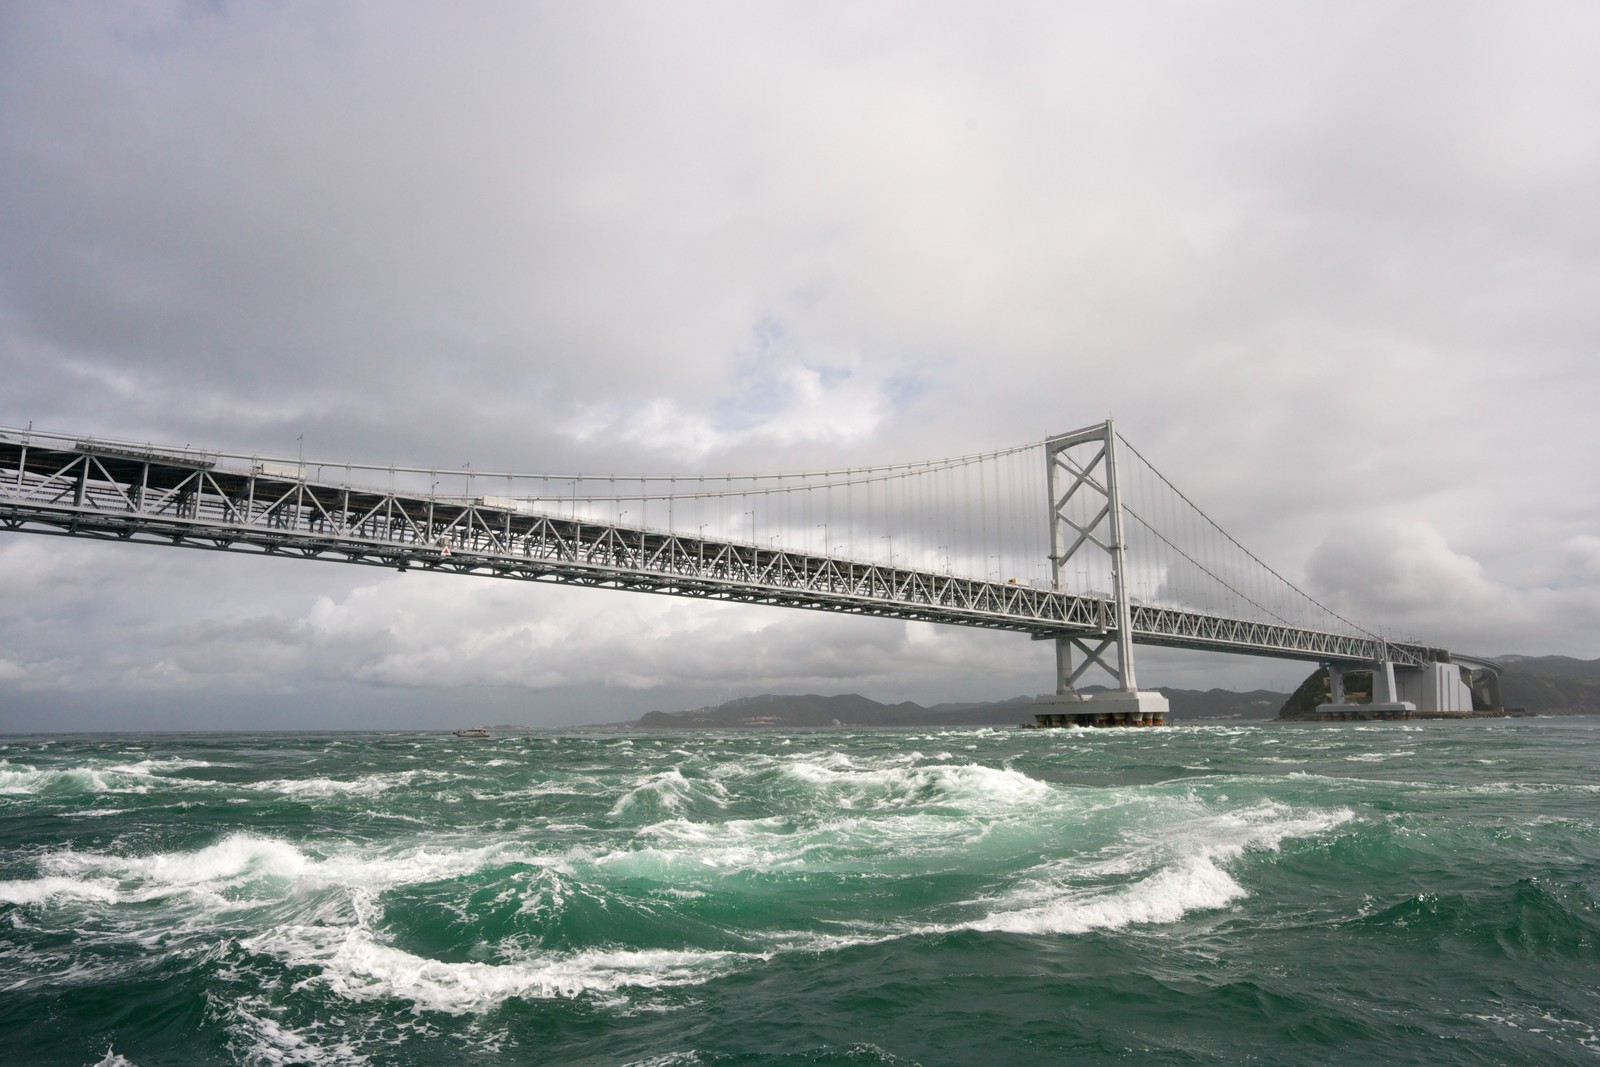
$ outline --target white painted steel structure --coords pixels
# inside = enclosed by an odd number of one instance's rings
[[[1049,440],[1052,588],[956,575],[947,570],[895,565],[892,539],[888,564],[723,537],[700,536],[578,515],[576,494],[566,517],[547,498],[534,511],[526,499],[372,488],[322,474],[340,466],[147,446],[0,427],[0,529],[168,545],[649,592],[1005,630],[1073,642],[1132,689],[1132,643],[1356,665],[1384,662],[1408,667],[1448,659],[1448,653],[1413,643],[1391,643],[1364,631],[1337,632],[1216,611],[1140,602],[1127,590],[1126,542],[1112,475],[1115,432],[1109,423]],[[1112,555],[1118,581],[1114,593],[1067,591],[1067,563],[1087,544]],[[1066,517],[1073,494],[1096,498],[1106,526]],[[1104,459],[1075,460],[1076,448],[1106,444]],[[1112,643],[1120,650],[1117,668],[1101,655]],[[1073,547],[1062,543],[1063,523],[1077,531]],[[1057,496],[1063,474],[1073,485]]]
[[[1131,693],[1138,691],[1133,650],[1132,606],[1128,588],[1127,546],[1116,462],[1116,433],[1110,419],[1104,424],[1049,438],[1045,445],[1050,506],[1052,589],[1064,590],[1070,563],[1080,552],[1100,552],[1109,557],[1115,612],[1115,628],[1092,645],[1079,635],[1061,635],[1056,638],[1057,694],[1071,693],[1076,682],[1088,668],[1097,664],[1114,678],[1120,691]],[[1084,659],[1074,670],[1070,654],[1075,647]],[[1075,513],[1071,505],[1081,495],[1086,505]],[[1114,666],[1105,656],[1113,646],[1117,652]]]

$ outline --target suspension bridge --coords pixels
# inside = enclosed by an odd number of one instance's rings
[[[0,529],[569,584],[1012,631],[1056,644],[1056,692],[1035,702],[1039,725],[1142,725],[1163,722],[1168,708],[1161,694],[1138,689],[1135,644],[1314,661],[1329,666],[1333,708],[1345,707],[1339,681],[1346,669],[1373,671],[1373,710],[1468,711],[1472,694],[1448,651],[1409,641],[1390,641],[1341,617],[1259,560],[1163,476],[1108,421],[1031,444],[933,460],[810,471],[705,474],[523,473],[338,463],[157,446],[79,435],[0,427]],[[1098,667],[1113,683],[1103,692],[1079,693],[1079,680]]]

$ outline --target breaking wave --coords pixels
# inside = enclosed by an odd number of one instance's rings
[[[974,1010],[1004,1022],[979,1024],[988,1042],[1043,1026],[1040,1049],[1093,1049],[1094,1035],[1063,1037],[1046,1004],[1070,1004],[1086,1020],[1131,1013],[1144,1034],[1162,1011],[1177,1012],[1175,1043],[1146,1047],[1123,1031],[1112,1044],[1155,1060],[1198,1043],[1191,1014],[1206,1010],[1282,1017],[1331,1019],[1326,1040],[1356,1041],[1376,1016],[1318,968],[1317,952],[1351,953],[1338,967],[1382,973],[1385,1007],[1398,997],[1421,1033],[1467,1026],[1499,1062],[1567,1062],[1593,1051],[1573,973],[1593,985],[1600,847],[1588,764],[1552,774],[1553,760],[1587,758],[1578,744],[1499,752],[1488,769],[1478,747],[1442,772],[1430,769],[1431,739],[1410,731],[1288,733],[1236,728],[1130,734],[1028,731],[508,738],[488,749],[434,744],[419,735],[213,741],[209,746],[11,745],[0,763],[0,801],[10,813],[1,861],[0,1026],[30,1042],[19,1062],[183,1061],[145,1006],[209,1039],[212,1063],[392,1063],[400,1046],[418,1062],[891,1062],[905,1048],[934,1063],[944,1041],[968,1062],[983,1056],[962,1038]],[[1430,1016],[1452,991],[1442,953],[1495,981],[1501,1000],[1476,1023]],[[42,1021],[59,1017],[116,1019],[68,1053]],[[709,1039],[704,1019],[735,1019],[751,1028],[745,1047]],[[1379,1028],[1417,1060],[1413,1029]],[[869,1039],[892,1031],[895,1053],[869,1053]],[[600,1033],[635,1034],[633,1043],[593,1046]],[[825,1037],[807,1019],[853,1020]],[[1270,986],[1238,974],[1275,974]]]

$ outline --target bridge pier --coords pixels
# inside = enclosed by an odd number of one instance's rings
[[[1372,703],[1360,704],[1348,702],[1341,677],[1351,668],[1350,663],[1329,665],[1330,701],[1317,706],[1318,718],[1327,721],[1353,721],[1383,719],[1440,718],[1461,718],[1503,710],[1499,699],[1497,669],[1494,665],[1468,659],[1458,662],[1443,650],[1430,650],[1431,658],[1415,666],[1378,663],[1373,666],[1374,690]]]
[[[1086,695],[1070,692],[1036,697],[1032,705],[1036,727],[1136,727],[1165,725],[1169,710],[1168,698],[1157,692],[1116,690]]]
[[[1036,726],[1139,726],[1164,724],[1170,707],[1164,694],[1138,690],[1134,663],[1131,603],[1126,578],[1128,572],[1121,500],[1117,472],[1117,438],[1112,421],[1046,440],[1047,484],[1051,505],[1051,539],[1052,589],[1065,591],[1067,562],[1078,552],[1103,552],[1109,560],[1114,593],[1102,610],[1101,631],[1085,636],[1056,637],[1057,693],[1034,699]],[[1083,696],[1076,691],[1075,682],[1089,667],[1098,665],[1115,679],[1115,690]],[[1090,504],[1087,522],[1075,521],[1068,505],[1081,493]],[[1071,657],[1074,647],[1085,657],[1075,670]]]
[[[1317,707],[1320,718],[1340,721],[1360,719],[1409,719],[1419,708],[1414,701],[1402,700],[1393,661],[1386,658],[1373,662],[1370,668],[1372,679],[1372,693],[1370,702],[1365,704],[1347,703],[1343,682],[1343,675],[1350,665],[1333,662],[1327,663],[1330,696],[1328,702]]]
[[[1471,712],[1474,707],[1470,675],[1461,666],[1448,661],[1427,663],[1422,669],[1403,671],[1400,676],[1400,699],[1414,703],[1420,712]]]
[[[1472,680],[1464,670],[1443,653],[1444,659],[1424,663],[1417,667],[1397,668],[1392,660],[1379,660],[1371,665],[1373,682],[1371,703],[1356,704],[1347,702],[1342,677],[1350,664],[1329,663],[1329,700],[1316,709],[1322,718],[1342,720],[1361,718],[1409,718],[1416,714],[1426,715],[1471,712],[1474,706]]]

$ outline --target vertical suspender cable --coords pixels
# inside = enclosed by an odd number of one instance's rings
[[[986,482],[985,458],[980,457],[977,463],[979,487],[979,508],[982,538],[981,547],[980,573],[986,580],[989,574],[989,522]]]

